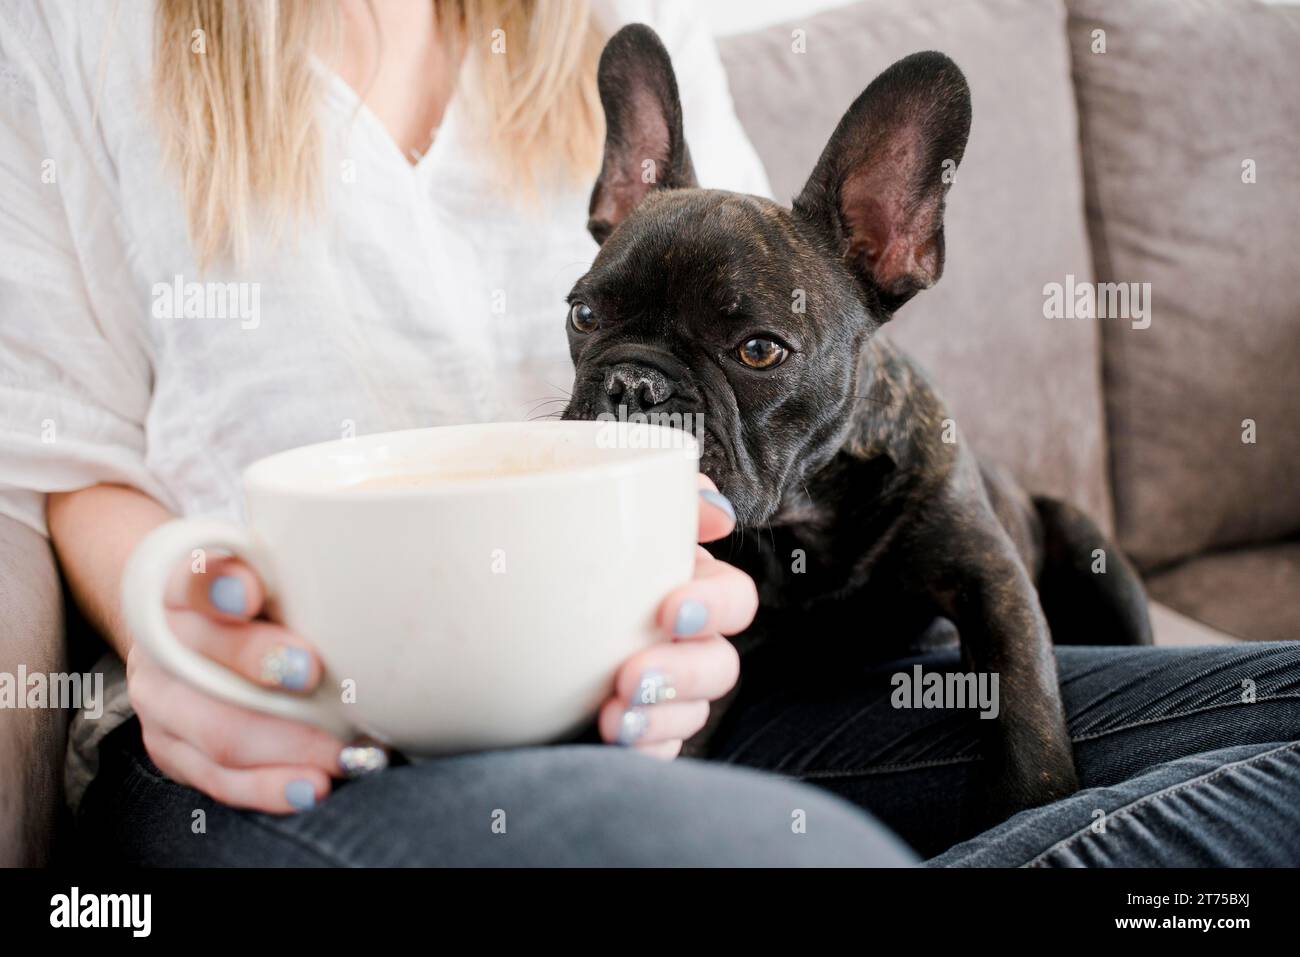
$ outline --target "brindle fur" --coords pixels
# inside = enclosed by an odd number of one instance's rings
[[[997,816],[1062,797],[1078,788],[1050,640],[1148,644],[1150,633],[1141,584],[1124,558],[1082,513],[1050,498],[1032,499],[999,469],[981,466],[962,435],[945,442],[946,408],[918,366],[875,333],[911,295],[938,279],[943,263],[942,198],[948,186],[935,178],[942,157],[961,158],[970,121],[968,91],[957,67],[939,54],[915,54],[881,74],[846,114],[792,210],[753,196],[696,188],[668,56],[649,29],[634,25],[615,34],[602,58],[600,90],[611,130],[588,226],[603,248],[570,297],[600,318],[595,332],[568,331],[577,374],[566,418],[588,418],[618,409],[705,415],[702,469],[735,504],[739,531],[710,549],[751,573],[759,587],[761,610],[754,628],[737,641],[745,651],[769,634],[804,676],[842,672],[851,659],[892,660],[938,620],[955,625],[967,670],[999,674],[1000,717],[985,723],[990,813]],[[759,373],[736,364],[733,344],[758,329],[798,345],[781,368]],[[665,182],[645,184],[633,174],[647,155],[667,171]],[[791,310],[791,289],[805,293],[806,311]],[[1106,574],[1091,573],[1097,548],[1106,555]],[[801,552],[807,565],[796,574],[792,557]]]

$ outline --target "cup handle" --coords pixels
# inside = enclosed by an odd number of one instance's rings
[[[178,519],[161,526],[141,540],[127,562],[122,582],[122,605],[127,626],[135,641],[165,670],[210,695],[236,705],[319,727],[343,741],[350,741],[358,732],[330,707],[320,693],[305,697],[269,690],[220,665],[179,641],[168,626],[163,594],[170,574],[179,562],[191,560],[193,550],[203,548],[226,549],[253,567],[270,595],[275,588],[260,548],[246,529],[221,521]]]

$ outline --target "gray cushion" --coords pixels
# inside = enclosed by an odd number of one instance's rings
[[[1165,603],[1192,618],[1229,634],[1248,640],[1300,640],[1300,543],[1285,543],[1271,546],[1223,551],[1195,558],[1150,578],[1147,583],[1151,598]]]
[[[871,79],[893,61],[917,50],[936,49],[949,54],[967,74],[973,97],[973,132],[947,206],[947,270],[937,286],[906,305],[886,331],[925,365],[954,412],[960,430],[981,454],[1005,464],[1030,489],[1064,496],[1083,506],[1104,525],[1109,523],[1098,336],[1094,323],[1055,324],[1043,318],[1043,285],[1072,273],[1082,281],[1091,277],[1077,146],[1077,133],[1062,5],[1044,0],[981,0],[954,4],[945,0],[872,0],[720,43],[738,113],[766,166],[777,198],[786,202],[798,192],[840,116]],[[806,54],[792,52],[792,29],[806,30]]]
[[[0,867],[45,864],[51,847],[54,823],[60,803],[60,780],[64,759],[67,712],[56,708],[26,708],[0,711]],[[28,675],[66,671],[66,659],[61,588],[53,556],[45,537],[13,519],[0,515],[0,671],[16,678],[22,666]]]
[[[1238,639],[1210,627],[1157,602],[1152,602],[1149,609],[1155,645],[1163,647],[1197,646],[1238,643]]]
[[[1146,568],[1215,547],[1278,539],[1300,528],[1300,496],[1295,493],[1300,460],[1300,271],[1295,264],[1300,195],[1300,7],[1267,7],[1250,0],[1144,0],[1140,3],[1070,0],[1070,24],[1094,257],[1099,280],[1152,283],[1151,326],[1137,330],[1124,321],[1103,320],[1104,372],[1119,543]],[[1243,160],[1255,160],[1257,183],[1242,183]],[[1244,419],[1254,419],[1257,443],[1242,443]],[[1092,53],[1093,30],[1105,30],[1106,53]]]

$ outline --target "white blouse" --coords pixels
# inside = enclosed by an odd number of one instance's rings
[[[238,475],[249,462],[278,450],[341,436],[437,424],[522,418],[557,412],[573,378],[564,329],[564,295],[596,254],[585,227],[589,187],[552,189],[532,209],[503,199],[463,114],[471,105],[454,96],[431,149],[413,166],[347,83],[329,73],[321,117],[327,140],[328,211],[276,251],[261,250],[241,273],[201,276],[189,243],[178,189],[163,165],[148,106],[153,10],[144,2],[0,0],[0,511],[44,531],[44,493],[110,482],[136,486],[178,513],[241,514]],[[716,47],[685,0],[619,0],[597,6],[605,28],[646,21],[660,33],[676,64],[688,139],[701,185],[768,194],[759,159],[736,119]]]

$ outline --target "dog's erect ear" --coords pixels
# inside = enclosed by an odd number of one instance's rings
[[[890,312],[939,279],[944,263],[943,201],[967,142],[971,119],[970,92],[961,70],[948,57],[936,52],[922,52],[903,58],[879,75],[856,100],[839,123],[803,191],[794,203],[795,212],[825,231],[853,273],[874,292],[882,306]]]
[[[695,176],[683,132],[682,116],[676,80],[669,56],[655,32],[641,23],[624,26],[607,43],[598,66],[598,89],[606,120],[606,135],[602,167],[590,200],[588,230],[601,244],[652,190],[696,186]]]

